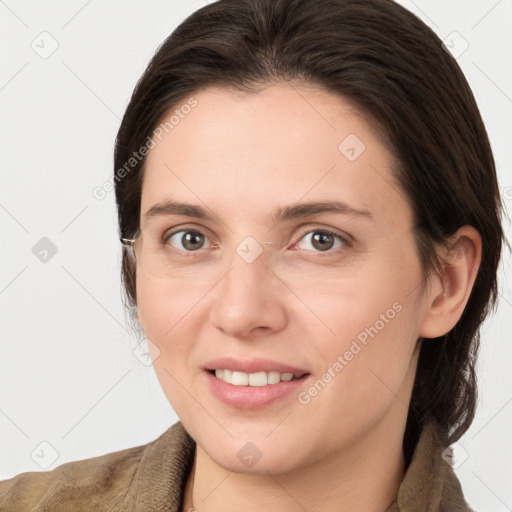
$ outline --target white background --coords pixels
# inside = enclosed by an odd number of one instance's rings
[[[119,272],[120,254],[113,192],[100,201],[94,198],[91,191],[111,178],[114,139],[134,85],[159,45],[184,18],[206,3],[198,0],[131,2],[60,0],[49,2],[0,1],[0,46],[1,164],[0,217],[1,227],[0,306],[2,315],[0,349],[0,481],[22,472],[41,470],[35,460],[51,469],[64,463],[151,442],[178,419],[161,390],[152,368],[141,363],[133,353],[138,341],[127,329],[121,299]],[[509,211],[512,203],[512,0],[476,0],[464,2],[452,0],[402,0],[403,4],[430,25],[442,39],[448,38],[477,99],[493,145],[505,205]],[[484,326],[479,370],[480,404],[473,426],[454,449],[462,463],[456,470],[469,503],[479,512],[512,510],[512,379],[510,369],[512,358],[512,296],[510,286],[510,253],[506,251],[502,262],[499,310]],[[58,252],[44,264],[31,250],[42,237],[50,239]],[[37,54],[51,50],[53,45],[59,46],[51,56]],[[510,238],[510,222],[504,222]]]

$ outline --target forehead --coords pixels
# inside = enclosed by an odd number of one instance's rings
[[[221,88],[208,88],[192,95],[195,107],[181,110],[177,104],[168,115],[177,114],[172,129],[154,138],[155,145],[146,158],[142,195],[142,213],[171,196],[190,203],[201,204],[217,213],[226,215],[241,214],[241,209],[261,221],[278,207],[302,201],[339,200],[361,210],[367,210],[391,222],[410,220],[410,208],[392,173],[393,157],[373,131],[372,126],[348,100],[318,88],[286,84],[275,84],[255,93],[235,92]],[[181,105],[191,101],[188,97]]]

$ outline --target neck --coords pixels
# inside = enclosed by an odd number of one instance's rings
[[[225,470],[216,463],[197,445],[194,463],[185,488],[183,511],[188,512],[192,509],[198,512],[219,512],[227,509],[246,512],[272,511],[289,512],[300,510],[318,512],[332,509],[334,504],[338,511],[386,512],[395,499],[406,470],[402,447],[406,419],[401,416],[401,425],[397,427],[395,414],[384,419],[354,444],[312,464],[280,474],[256,475],[236,473]]]

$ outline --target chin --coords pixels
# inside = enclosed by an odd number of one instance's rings
[[[294,468],[297,464],[289,460],[293,452],[297,456],[296,450],[283,450],[275,451],[269,446],[260,450],[248,444],[228,452],[216,453],[219,451],[214,448],[214,452],[210,456],[214,462],[225,470],[238,473],[262,476],[269,474],[279,474],[287,472]]]
[[[246,428],[243,438],[231,437],[224,432],[222,439],[217,438],[216,432],[210,431],[211,435],[200,435],[195,438],[197,443],[217,465],[228,471],[239,473],[258,475],[264,475],[268,473],[277,474],[286,472],[300,465],[300,460],[302,456],[297,449],[301,442],[287,435],[288,443],[283,444],[282,439],[277,438],[273,440],[268,435],[268,429],[264,435],[252,435],[251,430]]]

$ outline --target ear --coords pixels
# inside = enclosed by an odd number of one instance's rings
[[[448,241],[447,247],[441,245],[438,249],[438,253],[441,263],[442,270],[441,274],[435,273],[430,277],[430,286],[425,298],[425,305],[424,315],[420,327],[419,336],[426,338],[435,338],[446,334],[456,325],[462,314],[468,300],[477,275],[481,260],[481,236],[474,227],[468,225],[460,228]]]

